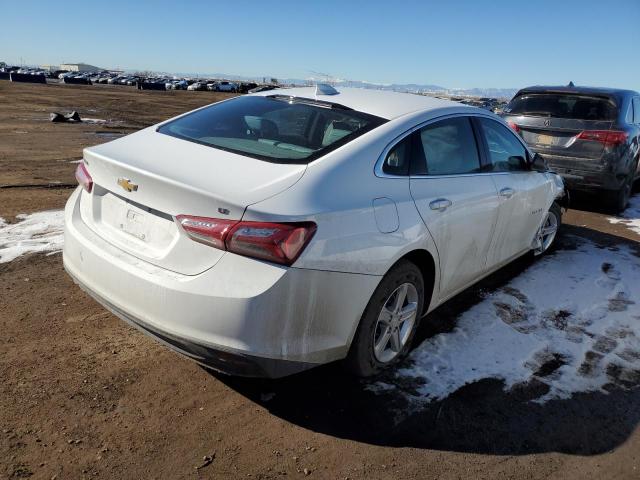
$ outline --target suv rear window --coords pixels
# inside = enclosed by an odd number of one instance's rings
[[[515,97],[505,109],[504,113],[511,115],[550,116],[548,117],[584,120],[615,120],[617,116],[617,106],[611,99],[604,97],[574,94],[550,93],[527,93]]]
[[[307,163],[350,141],[384,123],[384,119],[346,108],[339,105],[307,99],[280,96],[258,96],[239,97],[198,110],[159,127],[158,132],[208,146],[275,163]]]

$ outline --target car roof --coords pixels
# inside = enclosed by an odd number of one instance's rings
[[[538,85],[521,89],[516,95],[527,93],[572,93],[585,94],[604,95],[620,97],[638,95],[638,92],[631,90],[613,88],[581,86],[542,86]]]
[[[362,88],[347,88],[335,87],[337,94],[330,95],[322,94],[316,95],[316,87],[309,87],[278,89],[250,94],[258,96],[281,95],[314,99],[320,101],[334,103],[362,112],[390,120],[412,112],[432,110],[445,107],[466,107],[459,103],[423,95]]]

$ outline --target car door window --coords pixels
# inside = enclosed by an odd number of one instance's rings
[[[511,130],[498,122],[487,118],[478,118],[480,124],[487,143],[488,153],[488,163],[487,170],[495,172],[509,172],[526,171],[528,168],[526,163],[527,153],[526,149]]]
[[[640,124],[640,97],[636,97],[633,99],[634,119],[634,123],[639,124]]]
[[[426,175],[450,175],[476,173],[480,171],[480,162],[475,138],[469,118],[465,117],[455,117],[431,124],[421,129],[418,136],[418,146],[422,148],[426,165]]]
[[[629,105],[629,106],[626,117],[625,118],[625,122],[628,124],[633,124],[635,123],[634,118],[634,110],[633,99],[632,101]]]
[[[385,174],[394,175],[408,175],[409,171],[409,165],[411,142],[411,136],[409,136],[398,143],[387,153],[382,169]]]

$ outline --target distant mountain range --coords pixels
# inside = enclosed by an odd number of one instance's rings
[[[452,96],[462,96],[485,97],[511,99],[519,89],[515,88],[472,88],[468,89],[454,88],[450,88],[437,85],[408,83],[409,84],[382,84],[363,81],[334,78],[325,79],[312,77],[307,79],[291,78],[278,78],[278,83],[286,85],[310,85],[318,82],[329,83],[335,86],[342,87],[352,87],[396,91],[400,92],[440,94]],[[219,73],[204,74],[186,73],[179,73],[177,76],[215,78],[224,78],[229,80],[248,81],[270,81],[271,77],[267,76],[263,77],[251,77]]]
[[[377,89],[415,93],[428,93],[443,94],[453,96],[464,96],[483,97],[504,98],[511,99],[519,89],[513,88],[485,88],[455,89],[429,84],[380,84],[358,81],[343,80],[338,82],[331,82],[337,86]]]

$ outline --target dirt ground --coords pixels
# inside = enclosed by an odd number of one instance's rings
[[[60,254],[26,256],[0,266],[0,478],[208,478],[445,479],[640,478],[640,389],[612,388],[609,394],[584,393],[542,404],[529,402],[534,385],[507,394],[498,380],[488,380],[465,386],[447,398],[410,413],[398,424],[393,413],[403,406],[393,396],[375,395],[334,364],[278,381],[236,379],[209,372],[152,341],[108,313],[78,289],[63,271]],[[21,85],[0,81],[0,185],[13,188],[0,188],[0,216],[10,221],[18,214],[61,208],[71,191],[63,185],[73,183],[74,160],[81,158],[82,148],[110,139],[101,132],[127,133],[225,96],[206,92],[140,92],[128,87],[47,85]],[[586,237],[604,246],[627,244],[637,249],[640,237],[621,225],[612,225],[584,201],[565,215],[566,226],[558,248],[569,248],[570,236]],[[518,260],[432,313],[419,334],[422,339],[455,325],[455,318],[489,291],[496,289],[528,267],[531,259]],[[82,116],[108,122],[72,125],[48,123],[48,112],[78,110]]]

